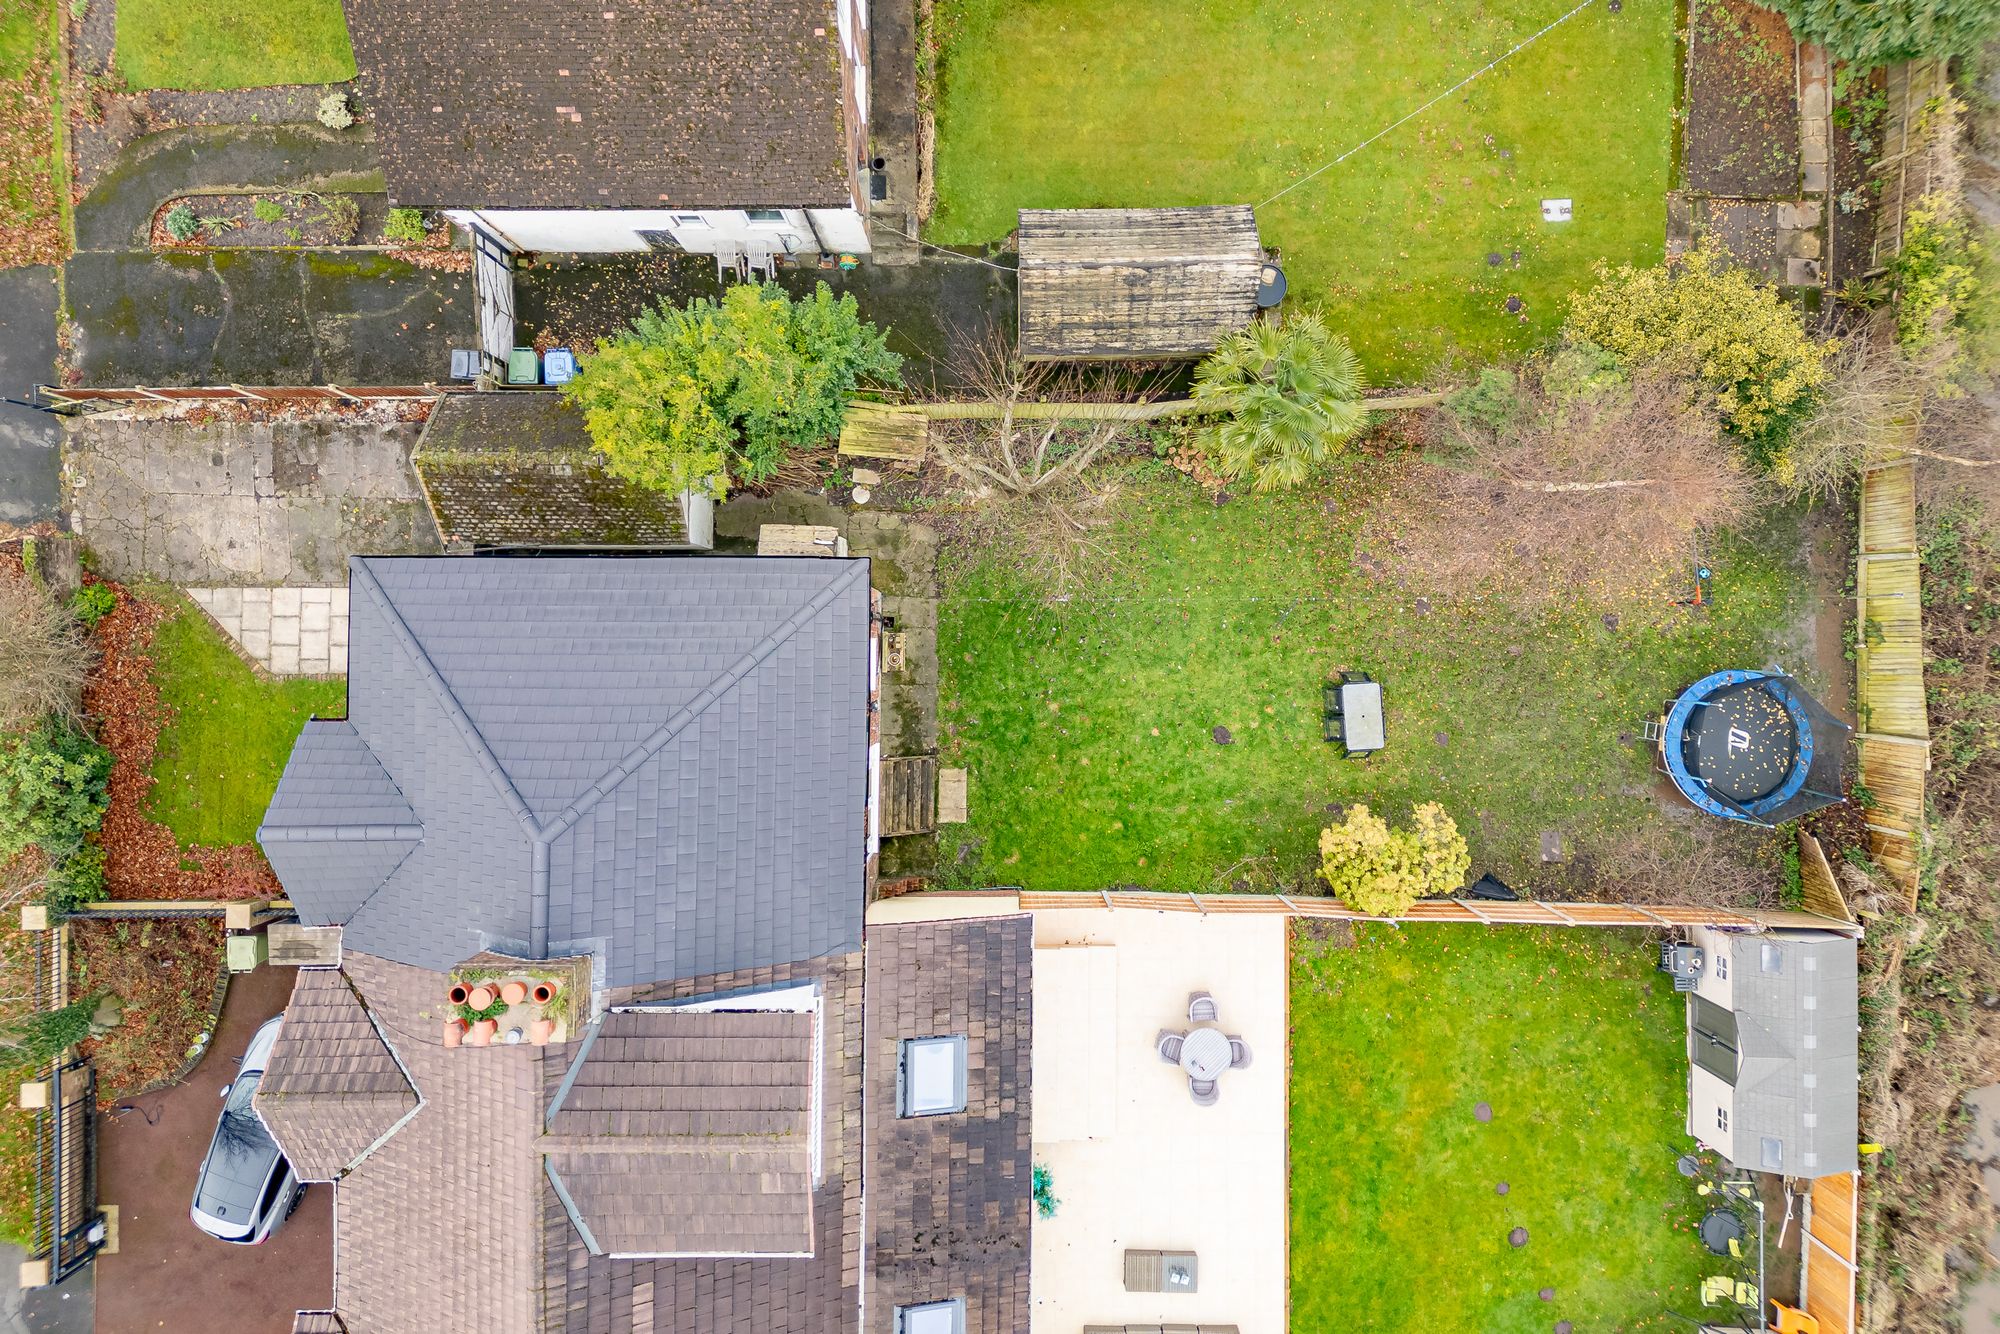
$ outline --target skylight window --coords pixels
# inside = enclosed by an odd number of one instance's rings
[[[962,1112],[966,1106],[966,1039],[961,1035],[902,1040],[898,1069],[898,1095],[899,1115],[907,1117]]]
[[[949,1300],[896,1308],[895,1334],[965,1334],[965,1304],[963,1298],[954,1298]]]

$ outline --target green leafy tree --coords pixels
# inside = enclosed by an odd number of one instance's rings
[[[902,359],[886,348],[883,333],[861,319],[852,295],[835,296],[823,282],[811,297],[795,301],[774,284],[733,286],[719,303],[700,298],[682,309],[665,305],[641,315],[626,332],[599,344],[563,392],[583,411],[587,428],[613,473],[637,484],[670,492],[703,488],[720,498],[734,481],[762,482],[773,474],[790,448],[814,444],[837,433],[848,403],[861,381],[894,382]]]
[[[1798,36],[1824,45],[1835,58],[1870,66],[1906,59],[1970,54],[1988,39],[2000,34],[2000,8],[1990,0],[1768,0],[1769,7],[1785,15]]]
[[[1725,424],[1745,441],[1755,462],[1775,474],[1783,472],[1783,445],[1792,428],[1810,412],[1826,379],[1826,359],[1838,344],[1809,337],[1797,312],[1783,301],[1776,289],[1756,282],[1713,252],[1695,251],[1674,264],[1641,269],[1628,265],[1600,273],[1599,283],[1573,297],[1566,331],[1570,338],[1594,344],[1629,364],[1658,366],[1696,381],[1711,395]]]
[[[1324,830],[1321,837],[1321,875],[1332,893],[1355,910],[1377,916],[1399,916],[1421,898],[1462,887],[1471,864],[1467,846],[1455,823],[1438,803],[1422,803],[1413,809],[1413,828],[1397,831],[1363,804],[1350,806],[1343,821]]]
[[[1224,339],[1197,369],[1192,395],[1195,407],[1227,412],[1227,416],[1206,430],[1206,443],[1223,477],[1248,480],[1257,491],[1269,491],[1297,486],[1365,421],[1366,410],[1359,398],[1363,387],[1359,362],[1345,338],[1330,333],[1318,317],[1302,313],[1280,323],[1262,322]]]
[[[62,862],[76,853],[87,835],[100,828],[108,800],[108,781],[113,762],[111,752],[85,735],[55,721],[47,720],[32,730],[0,742],[0,861],[13,856],[31,844],[40,844],[52,862]]]

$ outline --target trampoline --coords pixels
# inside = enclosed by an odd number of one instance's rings
[[[1680,792],[1698,808],[1715,816],[1771,826],[1842,800],[1846,725],[1825,711],[1795,680],[1779,672],[1726,670],[1701,678],[1670,703],[1658,733],[1662,766]]]

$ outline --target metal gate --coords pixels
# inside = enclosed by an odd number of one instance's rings
[[[89,1262],[105,1240],[105,1230],[98,1202],[94,1070],[86,1058],[55,1066],[50,1073],[48,1105],[37,1113],[36,1142],[37,1147],[34,1254],[49,1263],[48,1283],[57,1284]]]
[[[515,316],[512,253],[506,245],[475,224],[472,230],[474,257],[474,281],[483,365],[487,373],[504,377],[507,359],[514,346]]]

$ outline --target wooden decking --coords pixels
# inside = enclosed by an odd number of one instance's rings
[[[934,832],[937,824],[938,770],[936,756],[924,756],[884,758],[881,763],[882,797],[880,834],[886,837]]]
[[[1815,1178],[1809,1193],[1801,1299],[1808,1314],[1819,1321],[1820,1334],[1851,1334],[1856,1328],[1856,1263],[1858,1232],[1858,1172]]]
[[[1871,856],[1887,871],[1914,908],[1917,885],[1917,852],[1924,807],[1924,783],[1929,764],[1929,741],[1923,675],[1920,569],[1916,534],[1915,463],[1903,450],[1915,427],[1899,424],[1899,437],[1884,443],[1881,459],[1865,471],[1861,482],[1859,553],[1857,559],[1857,704],[1861,725],[1858,737],[1861,782],[1874,800],[1868,812]]]

